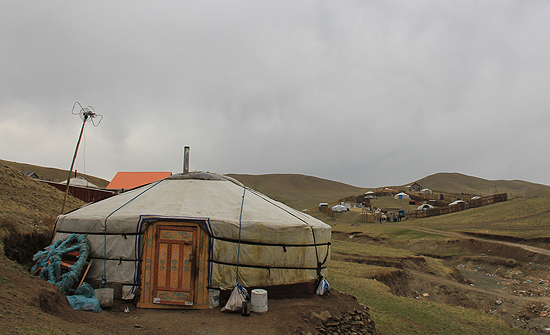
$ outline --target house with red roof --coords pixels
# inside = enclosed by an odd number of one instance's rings
[[[170,172],[117,172],[117,173],[110,183],[107,185],[106,189],[119,193],[145,185],[159,180],[165,179],[171,176],[173,174]]]

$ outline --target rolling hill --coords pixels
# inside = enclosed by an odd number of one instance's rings
[[[0,159],[0,163],[11,167],[19,171],[23,171],[34,172],[40,177],[40,179],[57,182],[66,181],[68,176],[68,171],[61,169],[54,168],[50,167],[41,167],[41,166],[15,162],[3,160]],[[84,174],[79,173],[78,175],[83,177],[90,182],[96,185],[100,188],[105,188],[109,183],[109,181],[104,179]]]
[[[436,191],[455,193],[464,193],[480,195],[490,195],[491,193],[507,193],[511,196],[535,196],[542,193],[550,192],[550,186],[518,180],[489,180],[457,173],[436,173],[416,181],[420,186]]]
[[[236,179],[245,185],[267,195],[272,198],[300,210],[307,208],[317,207],[320,202],[332,202],[351,195],[358,195],[366,192],[369,189],[352,186],[342,183],[305,175],[295,174],[273,174],[257,175],[235,174],[227,174],[231,177]]]
[[[298,174],[269,174],[259,175],[237,174],[227,174],[245,185],[281,202],[299,210],[315,207],[321,202],[333,202],[348,196],[361,194],[369,190],[369,188],[363,188],[316,177]],[[488,195],[492,192],[507,193],[512,197],[517,196],[536,196],[550,192],[550,186],[517,180],[488,180],[459,173],[437,173],[415,181],[422,186],[437,191],[455,193],[464,193],[480,195]],[[42,179],[56,181],[66,180],[68,171],[60,169],[43,167],[35,165],[0,160],[0,164],[4,164],[19,171],[32,171],[38,174]],[[83,175],[86,179],[103,189],[110,181],[87,175]]]
[[[341,183],[315,177],[296,174],[270,174],[262,175],[228,174],[245,185],[299,210],[316,206],[321,202],[332,202],[348,196],[361,194],[370,189],[357,187]],[[525,196],[535,196],[546,193],[550,193],[550,186],[517,180],[489,180],[457,173],[437,173],[415,181],[422,186],[436,191],[454,193],[464,193],[480,195],[488,195],[492,193],[508,193],[510,197]]]

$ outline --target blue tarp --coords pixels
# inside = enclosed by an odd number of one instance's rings
[[[72,308],[76,310],[88,311],[99,312],[101,311],[99,300],[95,296],[94,290],[89,283],[84,282],[82,285],[77,288],[75,292],[77,294],[70,296],[66,296]]]

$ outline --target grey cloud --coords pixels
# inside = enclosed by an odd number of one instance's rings
[[[549,132],[548,97],[550,67],[547,63],[550,6],[545,2],[501,1],[479,1],[295,2],[216,1],[194,3],[104,2],[84,3],[60,1],[32,4],[21,1],[0,3],[0,61],[5,64],[0,83],[0,150],[4,159],[67,168],[81,122],[69,112],[75,100],[90,106],[105,117],[100,127],[86,127],[85,167],[88,173],[111,179],[120,170],[180,171],[183,145],[192,146],[191,168],[227,173],[303,173],[363,186],[406,183],[440,171],[456,171],[491,179],[520,179],[549,184],[545,167],[550,160],[541,153]],[[535,156],[539,164],[524,164]]]

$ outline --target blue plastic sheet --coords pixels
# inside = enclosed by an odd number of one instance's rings
[[[95,296],[94,290],[91,285],[85,282],[81,286],[77,288],[75,292],[77,294],[70,296],[66,296],[71,306],[75,310],[99,312],[102,310],[101,309],[99,301]]]

